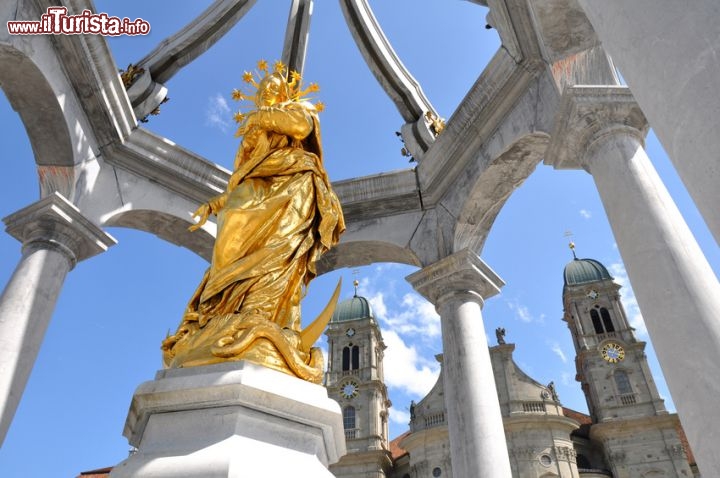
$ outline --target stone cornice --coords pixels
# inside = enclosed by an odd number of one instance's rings
[[[521,431],[526,431],[530,428],[535,427],[539,429],[546,429],[551,426],[553,430],[561,430],[570,433],[581,426],[577,421],[567,417],[559,415],[533,414],[519,414],[508,417],[503,417],[504,428],[506,432]]]
[[[435,443],[440,444],[448,439],[448,426],[446,425],[435,426],[437,427],[425,428],[411,433],[400,441],[399,446],[411,453],[415,449],[426,446],[429,443]]]
[[[56,192],[4,218],[7,232],[22,243],[24,247],[38,247],[53,248],[62,252],[68,257],[72,266],[77,262],[93,256],[105,251],[116,243],[115,239],[82,215],[78,209],[60,194]]]
[[[623,86],[574,86],[565,89],[561,104],[556,116],[556,122],[550,145],[545,156],[544,164],[553,166],[557,169],[588,169],[586,163],[586,154],[593,143],[603,136],[621,132],[633,134],[642,142],[649,129],[647,121],[629,89]]]
[[[159,184],[188,198],[199,203],[205,202],[211,197],[223,192],[231,173],[225,169],[178,145],[143,128],[137,128],[124,143],[114,143],[103,149],[103,156],[107,162],[120,167]]]
[[[609,421],[593,424],[590,429],[590,440],[604,440],[610,438],[616,439],[624,437],[628,438],[637,436],[637,434],[643,430],[654,429],[671,429],[675,430],[680,423],[677,414],[671,413],[634,418],[625,418],[614,421]]]
[[[500,292],[500,288],[506,283],[474,252],[465,249],[446,257],[406,277],[408,281],[421,295],[437,306],[445,299],[459,293],[474,293],[485,299],[493,296]]]
[[[359,221],[411,211],[419,211],[422,207],[415,174],[413,170],[407,169],[333,182],[333,187],[341,202],[347,221]]]

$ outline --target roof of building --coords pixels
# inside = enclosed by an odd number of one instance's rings
[[[409,453],[406,450],[400,447],[399,444],[404,438],[411,434],[409,430],[394,439],[389,443],[389,450],[391,454],[392,460],[394,461],[403,456]]]
[[[107,467],[105,468],[97,469],[95,470],[82,472],[77,478],[107,478],[113,467]]]
[[[613,278],[603,264],[596,260],[587,258],[583,259],[579,259],[575,258],[565,266],[564,273],[564,282],[565,286],[571,286],[606,280],[613,280]]]
[[[374,317],[369,301],[363,297],[356,295],[349,299],[342,301],[337,305],[330,322],[341,322]]]
[[[591,424],[592,420],[590,416],[582,412],[577,411],[566,407],[562,407],[563,415],[576,421],[580,424]]]

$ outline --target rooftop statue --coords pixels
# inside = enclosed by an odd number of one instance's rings
[[[211,214],[217,215],[218,230],[210,266],[189,302],[178,330],[162,342],[164,365],[172,368],[211,364],[225,361],[248,360],[318,383],[322,376],[322,356],[320,350],[312,346],[327,324],[339,294],[339,286],[324,312],[306,330],[301,330],[300,301],[308,284],[317,275],[316,262],[322,254],[336,244],[345,228],[340,202],[332,189],[323,165],[318,113],[323,104],[314,105],[305,99],[306,94],[319,90],[314,84],[301,91],[301,76],[294,71],[288,76],[282,63],[277,61],[273,72],[269,72],[267,63],[261,60],[258,64],[259,74],[246,72],[242,78],[257,89],[256,95],[247,95],[237,90],[232,91],[234,100],[251,99],[256,107],[246,115],[236,114],[235,118],[240,124],[236,136],[243,136],[226,191],[200,207],[195,213],[199,220],[190,230],[201,228]]]

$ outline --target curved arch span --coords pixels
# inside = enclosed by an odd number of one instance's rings
[[[521,138],[508,147],[505,151],[492,161],[484,172],[480,176],[470,192],[459,216],[455,230],[455,239],[454,250],[460,250],[466,248],[475,251],[481,251],[492,226],[500,211],[511,195],[530,175],[542,159],[550,140],[549,134],[543,133],[532,133]]]
[[[212,257],[214,238],[211,234],[201,229],[191,233],[187,228],[193,223],[185,219],[182,219],[167,213],[150,210],[131,210],[121,212],[107,219],[103,225],[107,226],[124,227],[151,233],[168,242],[189,249],[210,262]]]
[[[36,163],[40,166],[66,166],[71,167],[75,164],[71,138],[58,96],[53,90],[43,73],[30,57],[10,45],[0,44],[0,81],[0,85],[14,110],[19,114],[29,137]],[[69,197],[69,191],[58,191]]]

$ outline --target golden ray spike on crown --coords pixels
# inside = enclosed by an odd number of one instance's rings
[[[302,78],[301,74],[294,70],[288,72],[287,67],[282,61],[275,61],[273,65],[273,71],[269,72],[269,66],[266,60],[262,59],[257,62],[257,71],[245,71],[242,76],[242,81],[256,90],[253,94],[246,93],[237,88],[232,90],[231,97],[234,101],[248,101],[255,102],[257,95],[257,90],[264,79],[271,74],[280,74],[288,86],[289,96],[288,101],[296,102],[305,101],[310,101],[309,94],[319,92],[319,87],[317,83],[310,83],[304,90],[302,87]],[[244,120],[245,116],[242,112],[238,111],[232,116],[237,123],[240,123]],[[314,104],[316,110],[320,112],[324,110],[325,106],[321,101]]]

